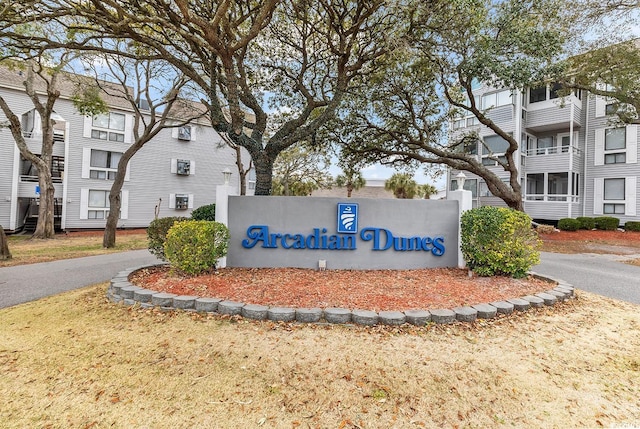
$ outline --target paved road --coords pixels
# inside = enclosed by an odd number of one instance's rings
[[[64,260],[42,263],[0,268],[0,308],[4,308],[77,288],[110,280],[116,273],[125,269],[158,262],[158,260],[145,249],[126,252]]]
[[[640,305],[640,267],[627,264],[621,262],[625,257],[617,255],[577,254],[564,254],[541,252],[541,264],[535,266],[532,270],[540,274],[544,274],[567,281],[575,287],[590,292]]]
[[[120,271],[129,268],[159,262],[146,249],[127,252],[12,267],[0,268],[0,309],[89,285],[107,281]],[[640,304],[640,267],[634,266],[620,262],[623,257],[612,255],[581,254],[571,255],[542,252],[540,265],[533,268],[536,272],[565,280],[579,289],[630,302]]]

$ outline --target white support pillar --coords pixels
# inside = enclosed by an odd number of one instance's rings
[[[228,206],[229,196],[234,196],[239,194],[227,183],[216,186],[215,218],[216,222],[222,223],[228,227]],[[226,257],[223,257],[218,260],[217,268],[222,268],[226,267]]]
[[[463,189],[464,179],[458,174],[457,179],[459,182],[458,190],[448,192],[447,199],[458,201],[459,205],[458,226],[458,267],[463,268],[467,265],[463,257],[461,249],[461,228],[460,223],[462,214],[466,211],[472,209],[472,192]],[[460,179],[462,179],[462,184],[460,184]]]

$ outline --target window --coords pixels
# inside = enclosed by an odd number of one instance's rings
[[[489,153],[498,154],[505,153],[509,146],[509,142],[503,138],[497,135],[485,137],[483,139],[483,155],[488,155]]]
[[[509,147],[509,142],[503,138],[497,135],[489,136],[483,138],[482,153],[483,156],[482,161],[483,165],[488,166],[494,166],[498,163],[493,159],[487,158],[490,156],[497,159],[501,162],[506,163],[506,157],[503,155]]]
[[[88,197],[88,210],[87,215],[88,219],[104,219],[108,216],[109,212],[109,191],[99,190],[89,190]]]
[[[537,146],[536,155],[542,155],[550,153],[554,153],[553,149],[555,144],[553,136],[548,136],[546,137],[542,137],[537,139]]]
[[[92,149],[90,157],[90,173],[89,177],[94,179],[109,180],[114,180],[116,176],[118,163],[122,156],[122,153],[99,150]]]
[[[80,219],[89,220],[103,220],[107,218],[109,214],[109,196],[110,190],[100,190],[84,188],[80,190]],[[128,219],[128,197],[129,191],[123,189],[120,194],[120,199],[121,205],[119,215],[119,219]]]
[[[558,93],[563,87],[561,84],[557,83],[552,83],[550,87],[549,98],[551,99],[555,99],[559,97]]]
[[[487,109],[493,107],[498,107],[511,104],[511,96],[512,94],[510,90],[503,90],[503,91],[486,94],[482,95],[482,109]]]
[[[190,173],[190,161],[188,160],[182,160],[178,159],[177,162],[177,174],[180,175],[189,175]]]
[[[607,164],[626,163],[626,128],[614,128],[605,130],[604,139],[604,163]]]
[[[626,163],[626,154],[627,153],[623,152],[621,153],[605,154],[604,159],[604,163],[607,164],[611,164]]]
[[[471,191],[472,193],[472,198],[476,198],[477,196],[477,179],[466,179],[464,183],[463,188],[465,190]],[[450,190],[454,191],[458,189],[458,185],[456,180],[451,180],[450,186]]]
[[[626,133],[626,128],[613,128],[605,130],[605,149],[606,151],[626,148],[626,143],[625,139]]]
[[[625,178],[616,178],[614,179],[604,179],[604,200],[625,200]]]
[[[119,142],[124,142],[125,118],[125,114],[113,113],[96,115],[92,120],[91,138]]]
[[[593,210],[595,215],[602,214],[622,214],[628,216],[636,216],[637,208],[637,192],[638,176],[628,176],[630,177],[608,178],[594,178],[594,203]]]
[[[605,105],[605,115],[612,115],[616,113],[617,112],[617,108],[615,103],[609,103]]]
[[[491,197],[492,195],[490,191],[486,182],[482,181],[481,181],[479,185],[479,193],[480,197]]]
[[[568,172],[562,172],[560,173],[548,173],[548,179],[547,177],[548,187],[548,201],[566,201],[566,196],[568,193]]]
[[[549,86],[547,86],[529,89],[529,104],[539,102],[555,99],[559,98],[559,93],[563,88],[562,84],[557,83],[553,83]]]
[[[527,174],[527,200],[544,200],[544,181],[545,183],[544,173],[538,173],[534,174]]]
[[[529,103],[534,103],[544,101],[546,100],[546,91],[547,91],[546,87],[542,87],[538,88],[530,88],[529,91]]]
[[[615,179],[604,179],[604,203],[603,210],[604,214],[625,214],[625,206],[624,202],[625,198],[625,178],[617,178]],[[622,201],[622,203],[614,203],[609,201]]]
[[[181,140],[187,141],[191,140],[191,127],[187,125],[186,126],[182,126],[178,128],[178,139]]]

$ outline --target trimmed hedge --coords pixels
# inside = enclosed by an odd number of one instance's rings
[[[595,217],[595,227],[600,230],[616,230],[619,226],[619,219],[614,217],[601,216],[603,217]]]
[[[229,235],[228,228],[222,223],[207,221],[187,220],[173,225],[168,231],[165,246],[165,254],[167,259],[173,267],[186,274],[195,275],[214,269],[219,259],[227,254]]]
[[[198,220],[215,221],[215,204],[211,204],[207,205],[201,206],[191,212],[191,218],[194,220]]]
[[[640,222],[638,221],[627,221],[624,226],[626,231],[640,231]]]
[[[536,233],[531,226],[531,219],[527,214],[511,209],[489,206],[484,206],[466,211],[461,218],[461,249],[468,267],[480,276],[506,275],[518,278],[526,276],[527,271],[534,265],[539,263],[539,253],[540,241]]]
[[[558,221],[558,229],[565,231],[576,231],[581,228],[582,224],[581,223],[578,219],[570,218],[563,218]]]
[[[576,219],[580,224],[580,228],[578,229],[582,229],[591,230],[595,228],[595,219],[590,217],[577,217]]]
[[[166,261],[164,249],[167,233],[172,226],[177,222],[181,222],[189,219],[185,217],[164,217],[154,219],[150,224],[147,230],[148,242],[148,248],[150,252],[161,260]]]

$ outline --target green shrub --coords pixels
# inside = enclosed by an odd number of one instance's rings
[[[625,224],[625,230],[628,231],[640,231],[640,222],[638,221],[627,221]]]
[[[461,249],[468,267],[481,276],[506,275],[518,278],[525,276],[527,271],[534,265],[539,263],[539,252],[540,242],[535,231],[531,227],[531,219],[527,214],[510,209],[488,206],[469,210],[462,215],[461,224]]]
[[[614,217],[601,216],[603,217],[595,217],[595,227],[600,230],[616,230],[619,225],[619,219]]]
[[[168,230],[177,222],[181,222],[188,219],[184,217],[165,217],[161,218],[158,218],[152,221],[147,230],[148,242],[148,248],[151,253],[162,260],[166,261],[164,250],[164,246]]]
[[[578,219],[570,218],[563,218],[558,221],[558,229],[565,231],[576,231],[581,228],[581,223]]]
[[[595,218],[589,217],[577,217],[576,220],[580,223],[580,227],[579,229],[591,230],[595,228]]]
[[[218,259],[226,255],[228,247],[229,232],[227,227],[222,223],[207,221],[186,220],[173,225],[168,232],[165,247],[165,254],[167,259],[173,267],[186,274],[195,275],[215,268]]]
[[[207,205],[201,206],[192,211],[191,216],[192,220],[200,220],[215,221],[215,204],[211,204]]]

